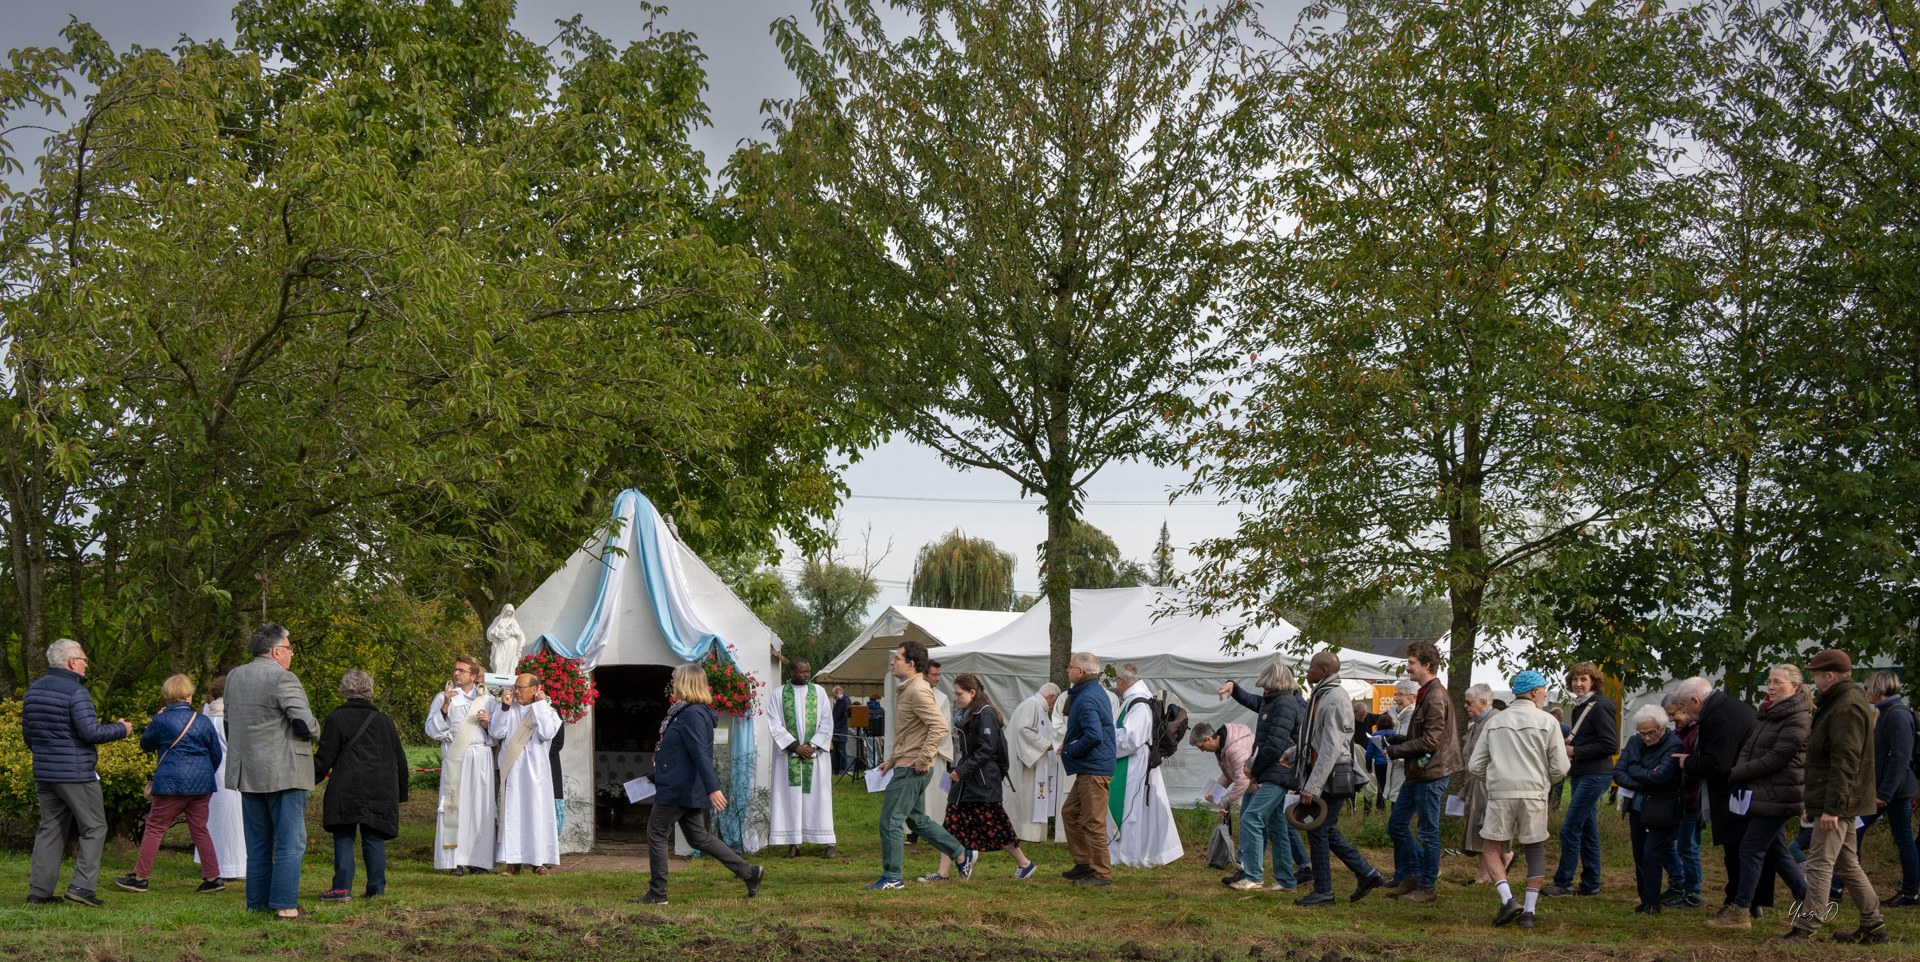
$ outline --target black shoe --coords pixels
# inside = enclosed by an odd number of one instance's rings
[[[1062,878],[1070,881],[1074,881],[1091,876],[1094,872],[1089,865],[1081,864],[1076,864],[1070,869],[1061,873]]]
[[[226,884],[222,878],[216,877],[212,878],[204,879],[196,889],[196,894],[200,894],[216,892],[224,890]]]
[[[70,887],[64,893],[65,900],[80,905],[97,908],[102,907],[104,903],[97,898],[94,892],[75,889]]]
[[[1888,943],[1890,937],[1883,922],[1877,922],[1870,926],[1864,923],[1853,932],[1837,933],[1831,937],[1834,943],[1868,945]]]
[[[663,894],[656,894],[652,892],[648,892],[640,898],[631,901],[642,904],[655,905],[665,905],[669,904],[667,896]]]
[[[448,873],[453,877],[462,877],[467,874],[466,870],[462,867],[456,866]]]
[[[149,881],[130,874],[115,879],[115,884],[124,890],[139,893],[146,893],[149,889]]]
[[[60,898],[51,896],[40,896],[29,894],[26,898],[27,904],[38,905],[56,904],[62,901]]]
[[[1113,884],[1111,879],[1103,879],[1089,874],[1087,877],[1076,880],[1075,885],[1085,887],[1107,887]]]
[[[384,896],[384,891],[376,891],[368,889],[363,891],[360,897],[364,900]]]
[[[1331,893],[1324,893],[1316,892],[1295,900],[1294,905],[1300,907],[1319,907],[1337,904],[1335,896]]]
[[[1387,879],[1377,872],[1367,877],[1360,879],[1354,892],[1349,895],[1350,902],[1357,902],[1363,899],[1372,891],[1387,884]]]
[[[1572,889],[1556,884],[1547,887],[1541,890],[1541,896],[1547,898],[1563,897],[1575,894]]]
[[[752,898],[756,896],[764,877],[764,866],[753,866],[754,871],[752,876],[745,880],[747,897]]]
[[[1536,913],[1531,911],[1523,911],[1516,922],[1520,928],[1530,930],[1534,928],[1536,923]]]
[[[1595,896],[1600,894],[1601,888],[1597,886],[1589,890],[1578,890],[1574,892],[1575,895],[1581,897]]]
[[[1908,907],[1920,905],[1920,897],[1906,893],[1900,893],[1895,896],[1882,902],[1882,906],[1897,907]]]
[[[1522,914],[1523,904],[1522,899],[1514,898],[1506,901],[1498,911],[1492,922],[1495,927],[1503,927],[1511,923]]]

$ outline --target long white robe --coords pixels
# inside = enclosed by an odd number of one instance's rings
[[[203,711],[214,723],[213,727],[222,747],[222,760],[216,771],[215,781],[216,789],[209,801],[207,829],[211,837],[222,877],[232,879],[246,877],[246,849],[240,792],[225,787],[226,743],[223,699],[214,699],[204,706]],[[200,861],[197,847],[193,855],[196,865]]]
[[[1058,790],[1059,765],[1048,708],[1044,698],[1036,694],[1022,701],[1015,709],[1004,731],[1011,740],[1010,763],[1012,788],[1005,807],[1018,837],[1025,841],[1045,841],[1048,818],[1056,816],[1063,795]],[[1051,794],[1044,805],[1036,805],[1036,798],[1043,790]]]
[[[489,734],[499,747],[502,785],[499,815],[499,840],[496,861],[509,865],[557,865],[559,861],[557,822],[549,757],[549,744],[561,727],[561,719],[545,700],[500,711],[490,711]],[[517,759],[506,758],[523,719],[530,717],[533,722],[532,731]]]
[[[939,774],[944,773],[952,766],[954,759],[952,733],[957,726],[949,698],[940,689],[934,688],[932,692],[938,712],[949,722],[948,732],[936,749],[936,757],[932,770],[936,776],[929,779],[923,795],[923,807],[927,816],[937,823],[943,822],[946,810],[948,794],[939,788]]]
[[[789,685],[774,689],[765,704],[769,733],[776,747],[770,785],[770,845],[834,844],[836,840],[833,819],[831,756],[833,729],[833,704],[824,687],[817,685]],[[802,760],[786,751],[788,747],[797,743],[811,744],[816,750],[809,787],[791,784],[790,767],[800,769]],[[792,692],[795,726],[790,725],[783,703],[788,689]],[[806,717],[807,693],[810,688],[815,694],[816,704],[810,726]]]
[[[1121,798],[1122,821],[1116,825],[1109,808],[1109,847],[1113,863],[1132,867],[1151,868],[1178,860],[1184,853],[1171,813],[1171,808],[1161,771],[1148,768],[1152,733],[1150,692],[1145,682],[1136,682],[1123,694],[1121,714],[1116,721],[1116,756],[1127,761],[1124,782],[1117,769],[1110,791]]]
[[[445,692],[435,695],[423,727],[427,735],[441,744],[441,774],[432,862],[436,869],[448,870],[463,866],[491,868],[496,847],[495,768],[491,736],[472,713],[485,705],[487,694],[479,685],[469,691],[456,690],[446,716],[440,714]]]

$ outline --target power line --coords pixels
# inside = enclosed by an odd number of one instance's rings
[[[849,494],[848,499],[918,502],[974,504],[1011,504],[1040,507],[1038,499],[1009,499]],[[1110,506],[1204,506],[1208,507],[1245,506],[1247,501],[1219,501],[1215,502],[1160,500],[1088,500],[1080,503],[1087,505]]]

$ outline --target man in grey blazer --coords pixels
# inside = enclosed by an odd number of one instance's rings
[[[247,849],[246,903],[249,911],[274,911],[280,918],[298,918],[303,914],[298,905],[299,872],[306,843],[304,812],[314,779],[312,739],[319,729],[300,680],[289,670],[293,646],[285,628],[272,622],[255,629],[249,646],[255,660],[232,670],[226,678],[225,704],[228,745],[225,786],[241,793],[243,823]]]

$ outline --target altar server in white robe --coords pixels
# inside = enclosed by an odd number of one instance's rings
[[[766,707],[769,733],[776,747],[770,790],[770,845],[788,845],[787,858],[798,857],[800,844],[825,844],[824,858],[838,857],[833,817],[831,754],[833,733],[833,702],[824,688],[811,682],[810,663],[797,657],[789,663],[790,681],[773,692]]]
[[[222,747],[222,759],[216,770],[215,783],[216,789],[208,803],[207,830],[211,837],[223,877],[229,880],[245,878],[246,873],[246,852],[241,795],[238,791],[225,787],[226,756],[226,735],[224,721],[224,700],[225,674],[215,677],[209,687],[210,699],[203,707],[202,712],[214,722],[213,729]],[[199,855],[196,849],[193,858],[199,864]]]
[[[478,660],[463,656],[455,660],[451,682],[432,701],[424,726],[425,733],[441,745],[441,761],[433,862],[435,868],[459,875],[484,873],[493,867],[497,840],[493,741],[488,732],[487,694],[481,683],[485,669]]]
[[[501,707],[489,717],[489,734],[497,744],[501,787],[499,810],[499,842],[496,858],[507,875],[517,875],[522,865],[532,866],[535,874],[546,875],[559,863],[558,836],[548,745],[561,728],[561,720],[548,701],[537,676],[529,673],[519,674],[510,695],[504,696]]]
[[[1024,841],[1045,841],[1048,819],[1056,816],[1061,798],[1058,788],[1059,769],[1050,715],[1060,693],[1059,686],[1050,682],[1015,708],[1005,728],[1012,742],[1010,782],[1012,789],[1005,806],[1018,837]]]
[[[949,696],[938,687],[941,671],[939,662],[930,660],[925,677],[934,697],[937,710],[949,723],[949,729],[937,748],[933,770],[936,774],[949,772],[954,763],[954,754],[952,732],[956,726],[956,715]],[[939,788],[940,778],[936,777],[929,780],[923,795],[923,808],[929,818],[937,822],[944,821],[949,793]],[[908,842],[916,841],[916,836],[909,831]]]
[[[1132,867],[1151,868],[1178,860],[1183,852],[1161,771],[1150,767],[1149,755],[1152,741],[1151,693],[1147,685],[1139,679],[1137,667],[1130,663],[1121,665],[1116,673],[1116,684],[1120,691],[1121,711],[1116,718],[1116,770],[1110,785],[1109,824],[1109,847],[1113,863]]]

